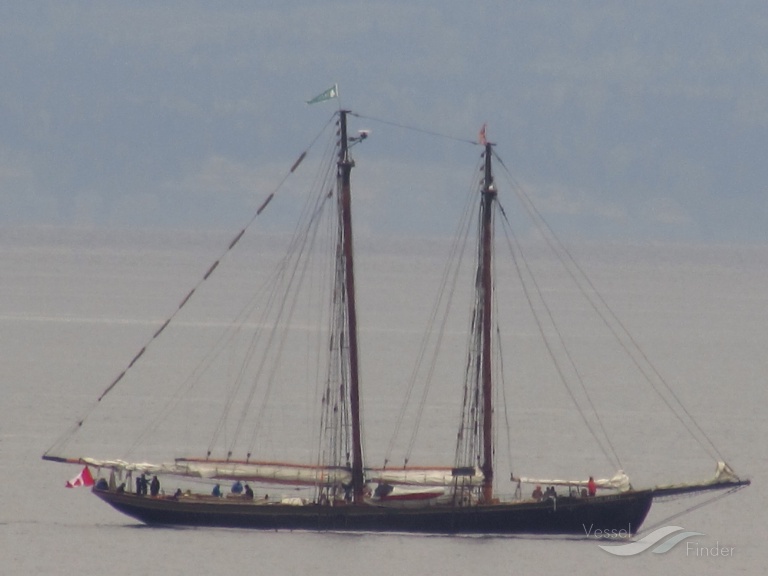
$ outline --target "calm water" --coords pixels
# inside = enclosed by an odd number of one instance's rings
[[[674,524],[705,534],[697,540],[701,545],[734,547],[733,557],[702,558],[688,553],[684,544],[661,556],[647,552],[631,558],[612,557],[587,538],[479,537],[443,537],[355,534],[267,533],[233,530],[145,528],[100,503],[85,490],[67,490],[62,486],[78,469],[40,461],[41,454],[75,421],[124,366],[213,261],[229,237],[188,233],[108,236],[99,232],[47,230],[4,230],[0,232],[0,348],[3,352],[0,367],[0,569],[3,574],[180,574],[205,573],[318,574],[356,573],[370,575],[401,573],[487,574],[540,573],[544,574],[755,573],[764,571],[768,491],[763,487],[768,465],[766,410],[768,393],[768,248],[677,247],[580,249],[583,265],[734,468],[756,482],[751,488],[672,520],[666,518],[701,501],[687,498],[653,510],[645,526]],[[361,338],[378,353],[364,359],[370,389],[382,389],[384,375],[395,369],[387,357],[412,330],[407,319],[393,319],[385,304],[395,302],[413,315],[422,305],[411,301],[441,269],[428,257],[429,249],[403,257],[403,247],[362,240],[357,244],[369,259],[362,267],[374,280],[361,280],[361,297],[368,305],[362,319],[375,326]],[[691,479],[691,472],[709,474],[713,464],[694,450],[651,409],[644,411],[620,397],[613,399],[612,418],[623,421],[617,442],[628,456],[623,463],[638,486],[661,479]],[[551,462],[573,457],[569,424],[555,425],[525,443],[542,442],[533,452]],[[559,413],[554,399],[545,406],[513,413],[523,425],[512,427],[515,438],[547,412]],[[375,435],[388,427],[368,404],[366,425]],[[198,314],[199,325],[211,324],[219,311],[213,301]],[[543,474],[547,466],[524,450],[517,460]]]

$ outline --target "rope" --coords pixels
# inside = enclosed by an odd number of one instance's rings
[[[539,230],[548,246],[561,262],[564,268],[580,291],[647,382],[671,412],[708,455],[717,460],[726,460],[709,437],[687,409],[666,380],[661,374],[632,335],[595,286],[568,249],[560,240],[523,188],[517,184],[505,164],[494,151],[494,155],[502,166],[522,204]],[[676,403],[677,409],[659,389],[653,378],[648,373],[649,369]],[[680,412],[688,418],[687,422]],[[639,361],[636,354],[640,356]]]
[[[510,476],[513,476],[512,471],[513,466],[511,428],[509,404],[507,398],[507,393],[505,384],[503,350],[499,343],[501,340],[501,333],[498,323],[496,328],[497,336],[497,353],[499,360],[499,377],[497,381],[501,382],[501,386],[496,386],[497,395],[500,387],[502,398],[502,404],[504,411],[504,418],[506,430],[507,452],[507,460],[510,467]],[[499,444],[493,443],[497,446]]]
[[[437,357],[445,332],[447,321],[447,311],[450,310],[458,280],[458,275],[464,255],[468,237],[474,197],[476,191],[474,181],[465,204],[454,240],[449,251],[449,256],[441,277],[439,293],[429,316],[414,367],[409,378],[407,391],[385,454],[384,467],[388,464],[408,407],[415,388],[417,377],[427,352],[429,340],[441,309],[445,310],[438,330],[431,360],[428,368],[423,391],[418,405],[416,417],[416,424],[409,440],[404,458],[406,464],[409,459],[415,443],[428,392],[437,363]],[[446,289],[450,283],[450,288],[446,294]],[[456,261],[455,268],[451,265]]]
[[[335,117],[335,113],[313,139],[307,148],[291,166],[277,185],[269,194],[239,232],[233,238],[215,261],[208,268],[204,274],[180,302],[175,310],[152,335],[135,355],[128,364],[97,398],[95,402],[86,410],[84,415],[49,448],[45,455],[63,449],[72,436],[78,431],[106,396],[111,393],[149,348],[188,303],[198,288],[211,277],[223,258],[234,249],[246,232],[297,168],[304,159],[309,151]]]
[[[410,131],[424,134],[438,138],[475,145],[482,145],[479,141],[445,134],[422,128],[403,124],[397,122],[385,120],[352,112],[350,112],[351,115],[363,119]]]
[[[543,322],[536,310],[528,285],[525,281],[519,262],[515,255],[512,243],[516,246],[528,275],[542,305],[574,372],[593,410],[596,414],[590,397],[585,388],[581,375],[558,327],[553,314],[533,273],[507,218],[505,211],[501,209],[504,221],[507,225],[504,230],[517,273],[530,310],[536,323],[541,338],[548,353],[554,364],[560,380],[578,411],[586,427],[598,444],[607,460],[613,464],[612,456],[621,468],[621,462],[600,421],[600,425],[609,447],[611,454],[609,454],[599,436],[597,435],[568,384],[568,380],[543,326]]]

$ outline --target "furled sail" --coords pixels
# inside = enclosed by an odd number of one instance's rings
[[[281,463],[179,459],[171,463],[128,462],[121,460],[107,460],[85,457],[76,460],[77,462],[104,469],[110,469],[121,472],[134,472],[164,475],[170,475],[215,480],[241,480],[264,483],[313,486],[334,486],[351,483],[351,470],[341,467],[332,467],[310,466]]]
[[[445,468],[405,468],[403,469],[366,469],[366,479],[370,482],[405,485],[422,486],[482,486],[485,480],[481,471],[476,468],[461,469]]]
[[[540,479],[523,477],[512,477],[512,481],[529,484],[582,487],[587,488],[589,480]],[[610,489],[625,492],[631,489],[629,478],[621,469],[614,476],[608,479],[595,479],[594,481],[596,486],[603,489]]]
[[[184,471],[185,476],[196,476],[207,479],[230,480],[236,479],[267,483],[313,486],[337,486],[341,484],[350,484],[352,480],[352,474],[351,469],[343,467],[329,467],[291,464],[285,463],[197,460],[177,459],[174,464],[175,469]]]

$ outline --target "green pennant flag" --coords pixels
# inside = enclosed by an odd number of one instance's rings
[[[338,88],[337,84],[335,84],[330,88],[314,98],[305,102],[308,104],[313,104],[321,102],[338,97]]]

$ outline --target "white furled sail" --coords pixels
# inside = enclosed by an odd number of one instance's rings
[[[352,480],[352,473],[350,469],[341,467],[331,467],[300,465],[283,463],[245,462],[207,461],[200,461],[177,459],[174,465],[176,470],[183,471],[185,476],[198,476],[202,478],[222,480],[247,480],[255,482],[327,487],[350,484]]]
[[[180,476],[213,480],[241,480],[274,484],[282,484],[312,486],[336,486],[350,483],[352,478],[350,469],[335,467],[322,467],[277,463],[178,459],[172,463],[155,464],[146,462],[134,463],[121,460],[104,460],[86,457],[79,459],[80,462],[97,468],[110,469],[117,471]]]
[[[442,468],[407,468],[403,469],[366,469],[366,479],[370,482],[405,485],[424,486],[482,486],[485,480],[483,473],[477,468],[462,469]]]
[[[594,479],[595,484],[598,488],[616,490],[620,492],[625,492],[631,489],[629,478],[621,469],[614,476],[608,479]],[[513,477],[512,481],[528,484],[547,485],[560,486],[587,487],[589,480],[540,479],[524,477]]]

